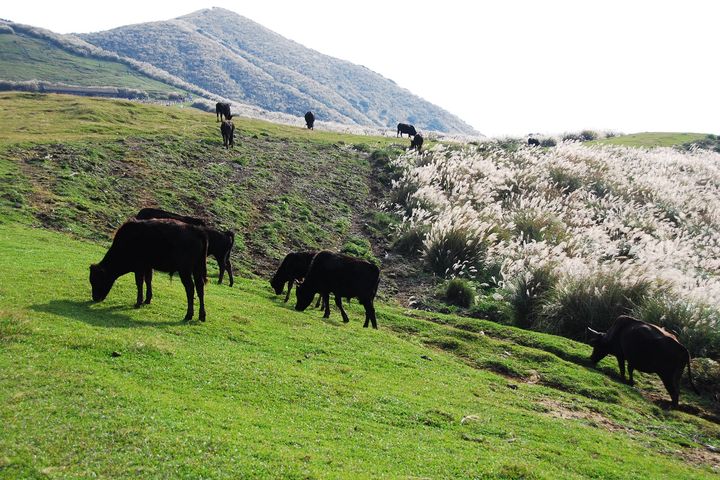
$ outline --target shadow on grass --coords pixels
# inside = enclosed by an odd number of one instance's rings
[[[174,326],[191,323],[182,320],[166,322],[162,322],[138,319],[134,319],[124,314],[118,312],[128,311],[135,308],[131,306],[113,306],[105,308],[89,308],[96,303],[92,301],[53,300],[47,303],[34,305],[28,307],[33,311],[52,314],[84,322],[90,325],[97,326],[115,328],[131,328],[149,326],[163,327]],[[144,308],[152,308],[149,305]]]

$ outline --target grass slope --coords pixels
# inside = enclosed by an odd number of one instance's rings
[[[591,143],[628,146],[635,147],[672,147],[699,140],[705,137],[705,134],[693,133],[652,132],[643,132],[634,134],[622,135],[598,140]]]
[[[148,77],[118,62],[84,57],[70,53],[45,41],[18,33],[0,35],[0,79],[15,81],[37,80],[81,86],[108,86],[138,89],[146,92],[152,97],[165,97],[172,92],[182,92],[179,89]]]
[[[134,287],[131,275],[121,278],[105,303],[88,303],[87,264],[102,257],[104,248],[59,234],[12,224],[0,225],[0,277],[14,280],[0,285],[0,475],[5,478],[145,477],[204,478],[278,477],[289,478],[408,477],[513,478],[716,478],[712,465],[718,459],[698,445],[718,440],[719,426],[682,412],[665,412],[604,373],[572,362],[588,355],[589,347],[566,340],[449,316],[429,319],[387,306],[379,306],[380,331],[359,328],[361,313],[356,304],[350,309],[351,324],[342,324],[336,311],[329,321],[322,321],[318,311],[299,313],[273,296],[265,282],[242,280],[239,288],[208,285],[208,323],[181,323],[184,301],[180,282],[158,274],[154,304],[138,310],[131,308]],[[642,389],[658,389],[648,376],[638,376]],[[562,350],[564,359],[541,348]],[[460,323],[472,322],[475,334]]]
[[[395,138],[352,136],[271,124],[267,122],[236,118],[236,149],[223,150],[215,115],[178,107],[167,108],[126,101],[114,101],[58,95],[0,94],[0,104],[6,113],[0,121],[0,128],[4,133],[0,141],[0,205],[14,218],[26,218],[49,228],[65,231],[87,239],[108,240],[119,224],[143,206],[153,205],[210,218],[216,225],[237,231],[235,262],[247,269],[266,275],[290,248],[338,248],[345,242],[362,235],[372,204],[381,199],[372,193],[384,166],[369,160],[368,153],[394,147]]]

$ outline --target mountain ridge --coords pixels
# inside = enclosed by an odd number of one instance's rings
[[[118,54],[151,64],[217,95],[273,111],[301,116],[307,110],[314,110],[320,119],[350,124],[392,127],[399,122],[411,122],[421,129],[444,132],[477,135],[473,127],[454,115],[399,86],[393,81],[366,67],[326,55],[285,37],[247,18],[225,9],[216,7],[197,11],[173,19],[122,26],[111,30],[76,35],[91,44]]]

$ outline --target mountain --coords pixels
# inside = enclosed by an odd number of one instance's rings
[[[120,55],[149,63],[215,94],[269,110],[300,116],[308,110],[314,111],[319,119],[351,124],[393,127],[400,121],[413,123],[421,129],[464,134],[478,134],[473,128],[457,117],[400,87],[394,82],[364,67],[322,54],[283,37],[246,18],[220,7],[198,11],[172,20],[126,26],[107,31],[78,35],[87,42]]]

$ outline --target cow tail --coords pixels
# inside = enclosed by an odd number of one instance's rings
[[[691,353],[687,352],[687,358],[688,378],[691,386],[694,392],[699,395],[700,393],[694,384],[692,377],[691,368],[691,359],[690,354]]]
[[[200,267],[200,272],[203,279],[204,284],[207,284],[209,280],[207,273],[207,259],[208,247],[209,241],[207,233],[204,231],[202,232],[204,253],[203,260]]]

